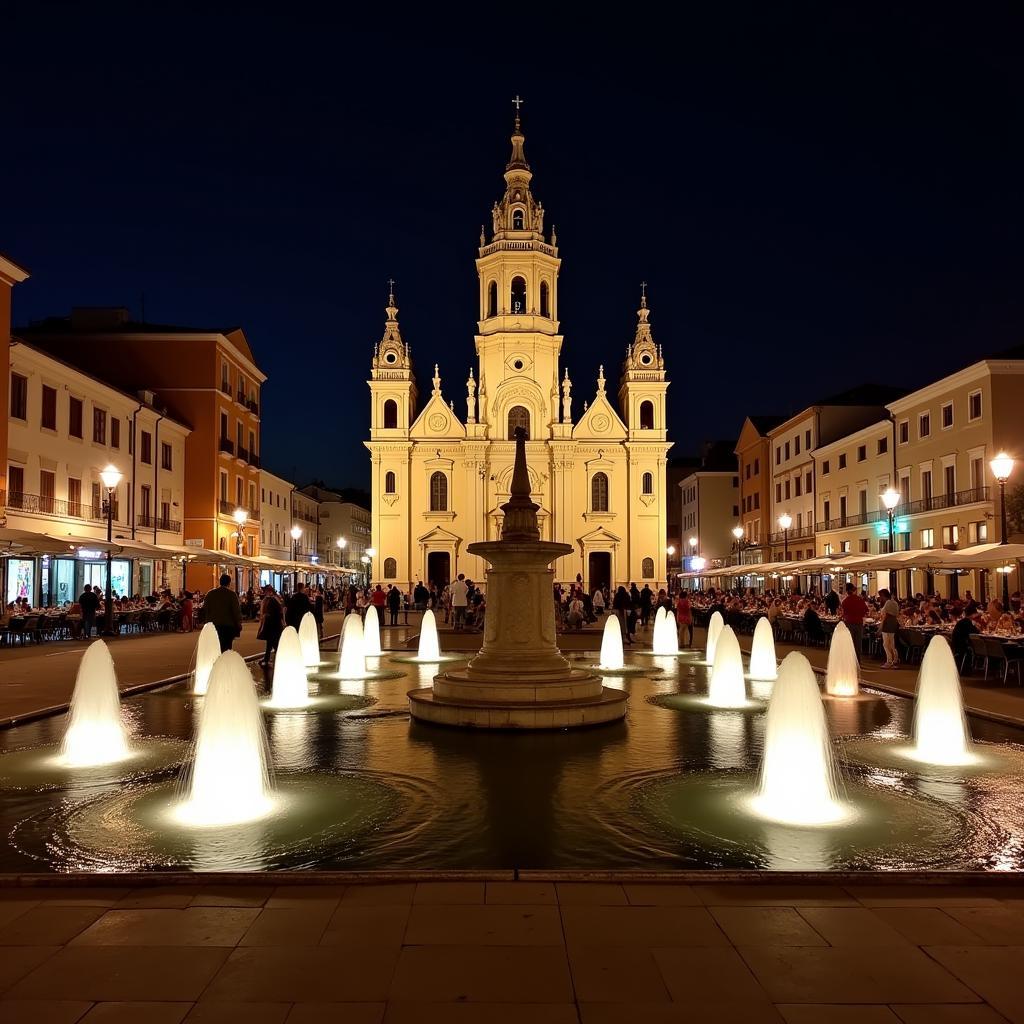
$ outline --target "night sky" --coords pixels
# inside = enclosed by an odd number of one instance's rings
[[[833,7],[744,14],[741,7],[661,26],[639,7],[622,23],[556,24],[524,8],[507,9],[504,21],[415,22],[386,5],[361,24],[340,4],[332,22],[294,4],[287,13],[211,15],[168,4],[166,14],[101,5],[39,5],[5,9],[0,27],[5,102],[0,131],[0,249],[34,275],[16,290],[15,323],[68,312],[73,305],[125,305],[154,322],[244,328],[264,372],[263,464],[300,482],[317,477],[342,487],[368,482],[368,363],[383,327],[388,277],[395,276],[403,336],[412,343],[422,395],[435,361],[461,416],[477,312],[474,262],[479,229],[502,190],[515,93],[524,96],[523,122],[536,195],[557,227],[562,259],[560,310],[577,416],[592,395],[599,361],[614,379],[634,327],[640,280],[648,281],[655,338],[663,344],[669,376],[669,435],[681,456],[713,437],[735,438],[746,413],[786,413],[863,381],[918,386],[987,353],[1024,341],[1024,139],[1018,21],[967,5],[972,21],[942,17],[928,4],[873,16]]]

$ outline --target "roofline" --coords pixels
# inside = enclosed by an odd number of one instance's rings
[[[12,260],[0,253],[0,277],[9,280],[12,284],[24,282],[30,275],[30,272],[17,264]]]
[[[286,485],[291,490],[296,489],[294,483],[286,478],[280,476],[261,466],[260,472],[262,477],[265,476],[273,478],[273,480]]]
[[[126,398],[152,412],[163,420],[174,424],[184,430],[186,434],[190,434],[194,431],[191,426],[154,406],[142,402],[138,395],[121,389],[98,377],[92,375],[79,367],[65,361],[27,342],[19,336],[11,336],[11,347],[19,346],[25,348],[47,360],[60,366],[88,380],[92,381],[102,388]]]
[[[869,439],[883,427],[887,435],[891,434],[892,428],[892,420],[884,419],[875,422],[855,432],[847,434],[828,444],[814,448],[811,452],[812,461],[823,455],[830,454],[836,449],[856,441]]]
[[[904,413],[914,406],[937,396],[950,389],[967,384],[998,372],[1024,374],[1024,359],[1004,359],[992,358],[980,360],[912,392],[901,398],[886,405],[887,409],[894,414]]]

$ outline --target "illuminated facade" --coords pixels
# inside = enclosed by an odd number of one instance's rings
[[[482,229],[477,260],[479,313],[475,362],[465,383],[464,416],[443,396],[441,372],[435,365],[430,397],[420,406],[410,351],[400,332],[394,295],[390,295],[383,337],[375,349],[369,383],[371,394],[372,526],[374,546],[373,579],[407,588],[422,580],[443,584],[460,572],[483,581],[485,564],[466,550],[468,544],[500,536],[503,503],[508,500],[514,453],[513,432],[520,425],[528,431],[527,455],[543,538],[573,543],[574,551],[554,564],[555,580],[572,581],[580,574],[587,585],[645,582],[656,588],[666,584],[666,401],[668,384],[661,348],[653,339],[646,296],[642,296],[636,329],[621,369],[617,395],[609,396],[603,367],[598,368],[596,391],[574,421],[572,382],[558,364],[564,338],[559,332],[558,276],[561,263],[554,229],[544,230],[545,210],[531,192],[532,173],[524,155],[524,138],[517,115],[503,197],[492,206],[490,238]]]

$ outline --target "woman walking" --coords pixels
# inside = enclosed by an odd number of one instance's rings
[[[264,657],[260,664],[266,669],[269,665],[272,652],[276,652],[278,644],[284,625],[284,610],[272,587],[268,584],[264,589],[264,596],[260,604],[259,623],[257,638],[265,641],[266,647]]]

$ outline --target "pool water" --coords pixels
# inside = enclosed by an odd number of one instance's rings
[[[380,660],[381,677],[358,682],[321,681],[319,711],[266,714],[270,750],[280,794],[278,812],[267,820],[231,829],[188,830],[172,822],[167,808],[180,797],[180,765],[113,783],[108,778],[58,789],[5,789],[0,819],[7,840],[0,852],[0,872],[141,870],[584,868],[683,869],[1024,869],[1024,813],[1019,796],[1024,778],[1024,731],[980,720],[970,721],[975,742],[999,745],[998,771],[986,772],[936,771],[903,759],[865,759],[864,740],[886,741],[910,731],[912,703],[879,693],[876,700],[826,702],[848,802],[858,811],[852,824],[802,829],[757,820],[745,809],[761,757],[764,711],[696,709],[690,697],[706,693],[708,668],[692,659],[627,656],[628,663],[661,671],[606,680],[631,695],[626,721],[587,730],[530,733],[461,731],[411,721],[405,692],[430,682],[436,667],[398,663],[386,653]],[[201,703],[182,684],[124,701],[134,734],[190,740]],[[66,722],[62,715],[0,733],[0,751],[57,743]],[[772,684],[747,683],[751,698],[767,699]],[[856,738],[858,756],[844,759],[844,743]],[[583,665],[596,662],[595,652],[571,655]],[[261,670],[253,668],[258,687],[270,692]]]

